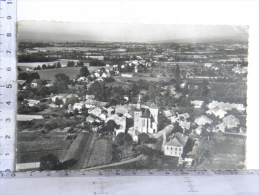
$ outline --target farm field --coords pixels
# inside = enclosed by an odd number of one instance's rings
[[[53,83],[55,79],[55,75],[59,73],[63,73],[69,76],[70,79],[72,79],[76,78],[79,73],[81,67],[70,67],[68,68],[64,68],[52,69],[38,70],[33,72],[38,72],[38,75],[39,73],[41,79],[48,80],[49,80]],[[92,72],[98,69],[102,68],[103,67],[97,66],[98,67],[93,66],[89,66],[88,69],[91,73]]]
[[[88,163],[88,167],[92,167],[101,165],[110,163],[112,158],[112,147],[111,140],[108,138],[101,138],[96,141],[91,155]]]
[[[19,139],[17,143],[17,162],[19,163],[34,162],[38,162],[42,156],[44,156],[48,154],[52,154],[56,155],[59,159],[63,159],[63,157],[66,153],[69,146],[71,144],[71,140],[65,140],[66,134],[68,133],[61,133],[51,132],[49,135],[51,136],[42,135],[41,132],[37,131],[38,132],[22,132],[17,135]],[[26,139],[25,138],[29,136],[29,137],[30,138]]]

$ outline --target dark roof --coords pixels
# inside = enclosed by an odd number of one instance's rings
[[[171,140],[164,145],[168,146],[172,146],[179,147],[183,147],[183,145],[175,138]]]
[[[175,138],[181,143],[183,147],[185,146],[188,139],[188,136],[185,135],[181,133],[177,132],[175,135]]]

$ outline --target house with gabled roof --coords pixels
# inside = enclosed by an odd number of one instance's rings
[[[178,138],[173,138],[173,139],[166,143],[164,148],[165,148],[164,154],[170,156],[181,157],[183,151],[183,147],[181,143],[176,139]]]
[[[102,109],[98,107],[95,108],[88,113],[97,117],[99,117],[100,114],[102,114]]]
[[[181,133],[176,133],[174,136],[174,138],[166,143],[165,142],[164,149],[164,154],[170,156],[181,157],[184,148],[188,140],[188,136],[185,135]]]
[[[240,123],[240,122],[236,117],[232,115],[229,115],[223,118],[223,123],[225,124],[228,129],[238,127],[238,126]]]
[[[211,109],[206,112],[207,114],[211,114],[212,115],[213,114],[218,117],[221,118],[222,118],[228,113],[226,111],[222,109],[217,106]]]

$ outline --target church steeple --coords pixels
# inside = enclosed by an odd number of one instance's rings
[[[137,109],[141,109],[141,95],[139,93],[139,97],[137,103]]]

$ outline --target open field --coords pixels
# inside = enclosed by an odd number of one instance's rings
[[[218,134],[215,138],[215,135],[211,140],[207,141],[203,144],[203,146],[201,154],[201,160],[195,168],[200,170],[205,169],[210,169],[214,170],[225,169],[227,170],[235,168],[236,169],[244,169],[245,167],[244,161],[245,159],[245,138],[241,136],[229,135],[222,134],[222,135]]]
[[[40,78],[45,80],[49,80],[53,83],[55,79],[55,75],[59,73],[63,73],[69,76],[70,79],[72,79],[76,78],[79,73],[81,67],[70,67],[66,68],[50,69],[49,69],[33,71],[34,72],[38,72],[40,76]],[[97,67],[93,66],[88,66],[88,70],[91,72],[92,72],[98,69],[103,68],[98,66]]]

